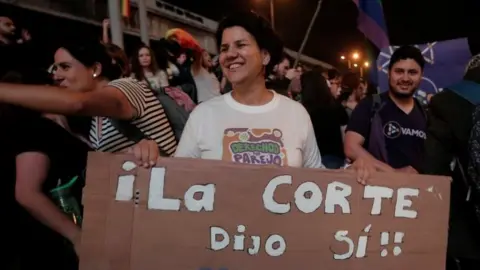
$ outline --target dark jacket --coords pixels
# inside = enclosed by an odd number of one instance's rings
[[[458,157],[465,172],[466,172],[468,161],[468,142],[472,125],[472,114],[475,106],[466,99],[447,89],[433,97],[428,109],[428,117],[427,138],[425,148],[425,161],[422,173],[434,175],[443,175],[452,176],[451,207],[450,211],[449,238],[448,251],[451,256],[475,259],[480,259],[480,225],[476,219],[472,206],[466,203],[466,198],[467,190],[458,168],[452,172],[450,165],[454,158]]]

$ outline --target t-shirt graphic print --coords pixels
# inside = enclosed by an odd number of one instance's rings
[[[288,166],[287,152],[283,140],[283,132],[279,129],[265,129],[233,128],[229,128],[224,130],[223,141],[223,152],[222,159],[225,161],[229,161],[246,164],[269,165]]]

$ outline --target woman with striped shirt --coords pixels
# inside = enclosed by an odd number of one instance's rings
[[[89,138],[93,148],[99,151],[111,152],[115,153],[129,149],[136,145],[133,152],[142,165],[148,166],[154,164],[158,155],[158,148],[169,155],[173,155],[177,145],[173,132],[162,106],[151,90],[144,84],[134,79],[128,78],[121,78],[127,63],[115,56],[102,43],[92,43],[85,45],[79,45],[63,46],[55,52],[54,79],[60,87],[29,85],[0,84],[0,102],[14,104],[43,112],[65,115],[81,115],[93,117]],[[148,137],[137,144],[126,137],[112,125],[111,119],[125,120],[136,126]]]

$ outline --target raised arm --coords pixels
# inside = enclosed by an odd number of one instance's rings
[[[0,83],[0,102],[12,104],[43,112],[70,115],[101,116],[119,119],[128,120],[133,118],[136,112],[135,110],[124,94],[119,89],[110,86],[106,86],[98,90],[87,92],[74,92],[64,88],[51,86],[11,84]]]

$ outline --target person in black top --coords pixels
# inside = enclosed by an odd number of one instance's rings
[[[381,95],[377,106],[374,97],[362,100],[355,108],[348,123],[344,147],[347,158],[353,161],[360,157],[368,158],[374,167],[381,171],[390,172],[418,173],[422,166],[427,122],[423,107],[414,99],[413,95],[418,88],[422,78],[425,61],[420,50],[412,46],[403,46],[396,50],[391,58],[389,68],[389,91]]]
[[[443,175],[452,177],[450,203],[449,234],[447,252],[447,270],[471,270],[480,268],[480,235],[479,224],[475,209],[472,203],[479,194],[473,188],[470,195],[464,177],[468,177],[468,171],[470,156],[469,144],[473,123],[473,115],[476,106],[475,102],[469,101],[468,96],[463,96],[454,91],[459,85],[453,85],[432,97],[428,110],[427,138],[425,144],[425,159],[421,173],[432,175]],[[473,98],[480,92],[480,55],[475,55],[467,67],[463,80],[471,85],[469,91]],[[452,169],[451,163],[455,159],[456,166]],[[465,199],[470,196],[470,200]]]
[[[16,217],[19,225],[16,234],[23,244],[21,248],[20,269],[40,268],[69,270],[78,268],[78,264],[74,250],[67,239],[71,235],[79,235],[79,229],[68,216],[63,214],[51,199],[49,191],[56,187],[59,181],[64,184],[74,177],[79,176],[77,183],[73,186],[72,193],[78,202],[81,202],[81,194],[84,183],[83,173],[86,166],[87,153],[91,148],[75,132],[77,128],[70,128],[71,124],[78,126],[78,119],[69,121],[57,115],[51,115],[47,117],[37,114],[26,117],[8,127],[8,134],[13,137],[8,141],[15,142],[12,148],[12,152],[15,157],[16,167],[15,197],[18,203],[27,211],[29,215],[23,213]],[[88,117],[86,123],[90,122]]]
[[[304,73],[301,77],[302,99],[302,103],[310,115],[319,149],[322,156],[322,162],[328,169],[338,169],[344,165],[345,161],[345,156],[343,150],[343,133],[348,121],[348,116],[342,105],[336,101],[334,96],[332,95],[325,79],[322,75],[320,70],[312,70]]]

